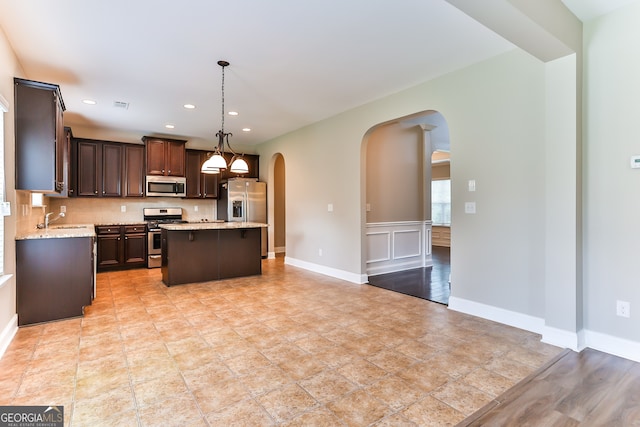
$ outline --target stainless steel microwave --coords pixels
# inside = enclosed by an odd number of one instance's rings
[[[151,197],[186,197],[186,177],[154,176],[146,176],[146,196]]]

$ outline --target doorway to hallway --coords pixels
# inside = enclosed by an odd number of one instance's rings
[[[432,254],[433,266],[418,268],[395,272],[369,276],[368,281],[370,285],[413,296],[446,305],[448,305],[450,293],[450,247],[432,246]]]

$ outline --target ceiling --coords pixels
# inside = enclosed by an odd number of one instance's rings
[[[217,64],[218,59],[231,62],[225,73],[225,111],[238,111],[238,116],[225,116],[225,132],[233,132],[232,145],[253,145],[509,50],[515,47],[444,0],[273,0],[268,2],[256,0],[191,0],[184,2],[165,0],[114,0],[99,2],[80,0],[0,0],[0,24],[15,52],[27,78],[60,85],[66,107],[65,124],[82,128],[114,129],[130,135],[164,135],[196,141],[213,141],[221,125],[221,69]],[[127,103],[129,108],[116,108],[113,103]],[[97,105],[85,105],[83,99],[95,100]],[[182,106],[188,103],[197,107],[189,111]],[[583,0],[562,0],[569,5]]]

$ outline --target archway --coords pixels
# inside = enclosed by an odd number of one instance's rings
[[[268,204],[268,221],[270,225],[268,233],[268,258],[272,259],[279,255],[284,255],[286,251],[286,193],[285,176],[286,178],[284,156],[280,153],[275,153],[270,160],[269,175],[269,180],[272,184],[268,190],[269,200],[272,202]]]
[[[442,223],[442,216],[438,216],[437,245],[447,246],[446,250],[437,248],[436,266],[432,254],[432,173],[437,180],[450,179],[448,163],[450,144],[448,127],[443,115],[436,111],[426,111],[376,125],[365,136],[363,143],[364,192],[365,196],[363,252],[369,282],[375,285],[392,283],[389,288],[404,288],[395,290],[447,304],[449,295],[449,239],[450,222]],[[420,290],[413,291],[406,288],[407,281],[421,281]],[[442,209],[442,200],[436,205]],[[432,291],[424,289],[430,285]],[[443,269],[443,259],[446,264]]]

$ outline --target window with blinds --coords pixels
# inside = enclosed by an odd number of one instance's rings
[[[451,190],[450,186],[451,182],[450,179],[444,179],[442,180],[436,180],[432,181],[432,191],[431,195],[432,201],[432,225],[451,225]]]

